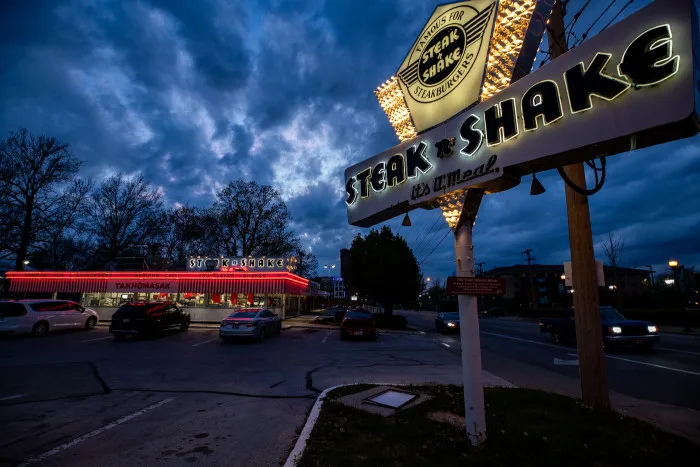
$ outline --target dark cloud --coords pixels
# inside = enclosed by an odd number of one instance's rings
[[[284,194],[294,219],[293,227],[319,258],[320,264],[338,264],[338,249],[348,246],[355,233],[368,231],[347,226],[343,190],[343,168],[396,144],[397,139],[371,92],[395,72],[436,2],[377,1],[360,3],[350,0],[285,2],[262,0],[254,2],[217,0],[47,1],[4,2],[0,18],[0,134],[24,126],[36,133],[51,134],[68,143],[84,162],[83,174],[98,178],[117,171],[142,174],[163,188],[169,201],[203,206],[211,203],[217,188],[238,177],[272,184]],[[700,265],[700,243],[698,239],[700,186],[694,181],[700,170],[700,140],[694,139],[609,158],[606,186],[589,200],[595,241],[609,229],[626,238],[625,265],[663,264],[672,255],[687,264]],[[555,171],[539,175],[548,192],[538,197],[529,196],[529,178],[513,190],[485,198],[474,233],[475,257],[491,267],[522,262],[520,250],[533,247],[538,263],[559,263],[568,260],[568,233],[563,183]],[[411,213],[412,227],[401,227],[401,217],[387,223],[413,246],[426,275],[443,278],[454,272],[453,240],[439,211]],[[581,23],[589,24],[600,12],[592,7],[581,16]],[[578,12],[584,1],[571,0],[569,12]],[[630,6],[630,12],[647,2]]]

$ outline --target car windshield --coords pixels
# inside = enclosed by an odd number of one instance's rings
[[[235,312],[230,314],[229,317],[234,318],[253,318],[257,316],[258,311],[238,311],[240,312]]]
[[[601,318],[604,320],[610,321],[615,320],[624,320],[625,318],[618,311],[613,308],[606,307],[608,308],[600,308]]]
[[[355,319],[371,319],[372,317],[370,313],[366,312],[355,311],[351,311],[346,313],[346,318]]]
[[[443,316],[444,319],[449,320],[459,320],[459,313],[444,313]]]

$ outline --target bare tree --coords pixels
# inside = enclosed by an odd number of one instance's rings
[[[292,253],[297,259],[296,270],[294,273],[302,277],[309,278],[316,276],[318,267],[318,261],[315,255],[310,251],[305,251],[301,246],[297,245],[294,250]],[[296,243],[298,244],[298,240],[295,239]]]
[[[282,255],[291,253],[294,249],[294,235],[288,228],[291,218],[286,205],[277,191],[270,186],[262,186],[253,181],[249,182],[238,180],[230,183],[219,193],[213,207],[207,211],[207,223],[210,229],[209,234],[212,242],[220,254],[245,256],[252,255]]]
[[[624,238],[620,236],[614,235],[610,229],[600,242],[601,248],[609,266],[615,271],[620,264],[624,248]]]
[[[606,259],[607,264],[611,267],[613,276],[613,284],[618,288],[618,268],[620,265],[625,243],[624,238],[618,235],[614,235],[610,229],[600,242],[600,245],[602,252]],[[622,308],[622,292],[618,289],[616,293],[619,308]]]
[[[5,257],[15,257],[15,270],[23,270],[30,254],[50,249],[50,244],[62,236],[74,223],[91,185],[87,182],[74,178],[82,163],[74,157],[67,144],[60,143],[53,137],[32,135],[25,128],[16,132],[11,132],[8,138],[0,142],[0,249]]]
[[[185,262],[189,255],[198,253],[205,254],[209,253],[206,243],[206,220],[203,213],[197,207],[185,206],[171,209],[168,213],[168,220],[164,238],[164,256],[175,263],[180,263]]]
[[[167,223],[167,214],[163,209],[162,192],[153,188],[141,176],[130,180],[120,174],[105,179],[102,183],[92,194],[88,203],[88,213],[85,228],[92,236],[95,242],[100,260],[106,263],[128,251],[142,251],[150,245],[162,243]]]

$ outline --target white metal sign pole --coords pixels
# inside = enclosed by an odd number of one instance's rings
[[[480,343],[477,296],[468,295],[458,295],[460,323],[460,339],[462,351],[462,370],[464,394],[466,431],[473,446],[481,444],[486,438],[485,411],[482,377],[482,367]],[[475,277],[472,236],[473,226],[481,199],[482,193],[468,190],[460,218],[454,229],[456,264],[456,275],[460,277]]]

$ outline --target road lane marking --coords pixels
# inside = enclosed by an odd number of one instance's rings
[[[109,339],[113,337],[111,335],[109,336],[97,338],[81,341],[81,343],[86,343],[95,341]]]
[[[442,342],[441,343],[442,345],[449,348],[450,346],[449,344]]]
[[[326,341],[330,336],[332,332],[333,331],[328,331],[326,335],[322,340],[321,342],[323,343],[327,342]]]
[[[673,349],[662,347],[658,347],[657,345],[656,349],[664,351],[668,351],[681,353],[700,356],[700,353],[696,352],[687,351],[683,350]]]
[[[605,356],[609,358],[652,367],[693,375],[700,376],[700,373],[656,364],[649,363],[631,359],[628,359],[616,356],[606,354]],[[481,331],[483,334],[530,343],[560,349],[563,347],[550,344],[504,335]]]
[[[682,373],[689,374],[697,376],[700,376],[700,373],[666,366],[644,362],[636,360],[619,357],[615,356],[607,355],[605,356],[612,359],[635,363],[652,367],[674,371]]]
[[[173,398],[169,398],[160,401],[145,408],[124,417],[75,439],[67,443],[58,446],[42,454],[27,460],[17,467],[23,467],[43,460],[60,452],[70,448],[80,443],[96,436],[144,414],[149,411],[153,410],[174,400]]]
[[[220,337],[216,336],[218,337],[214,337],[205,341],[200,342],[192,345],[193,347],[197,347],[197,346],[212,342],[218,339]]]
[[[0,397],[0,401],[4,401],[16,399],[23,397],[25,395],[20,394],[16,394],[16,395],[9,396],[1,398]]]

